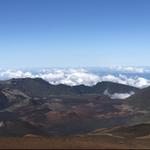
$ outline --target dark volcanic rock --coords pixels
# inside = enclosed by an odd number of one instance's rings
[[[138,92],[126,100],[130,106],[132,106],[134,108],[141,110],[148,110],[149,112],[150,108],[150,87],[144,89],[142,89]]]
[[[38,78],[33,79],[29,78],[25,78],[21,79],[13,79],[3,82],[2,87],[5,88],[17,89],[23,92],[29,96],[32,97],[47,97],[51,95],[71,95],[90,94],[103,94],[106,89],[110,94],[119,93],[128,93],[132,91],[135,92],[139,90],[139,89],[134,87],[117,83],[109,82],[101,82],[95,85],[90,87],[90,86],[81,85],[77,86],[69,86],[61,84],[59,85],[52,85],[45,81],[45,80]]]
[[[9,104],[8,105],[9,100],[8,99],[2,92],[1,90],[0,93],[0,110],[6,108]]]

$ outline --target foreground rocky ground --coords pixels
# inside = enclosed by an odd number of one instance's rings
[[[102,136],[95,136],[77,137],[57,138],[49,138],[37,137],[33,137],[13,138],[0,138],[0,149],[75,149],[73,148],[79,149],[77,148],[84,149],[90,148],[99,149],[150,149],[150,138],[140,139],[133,138],[135,139],[125,138],[113,137],[111,136],[106,135]]]

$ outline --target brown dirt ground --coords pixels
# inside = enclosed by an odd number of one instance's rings
[[[49,138],[37,137],[33,137],[13,138],[0,138],[0,149],[79,149],[86,149],[90,148],[95,149],[150,149],[150,139],[125,139],[117,138],[106,136],[85,136],[87,137],[83,137],[57,138]]]

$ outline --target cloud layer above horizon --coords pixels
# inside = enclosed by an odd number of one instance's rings
[[[122,73],[138,73],[142,74],[144,73],[148,73],[150,70],[141,68],[126,67],[115,67],[117,68],[112,67],[114,68],[109,68],[108,74],[101,75],[93,73],[93,72],[86,69],[79,68],[57,69],[45,69],[34,71],[13,70],[6,70],[0,69],[0,80],[4,80],[14,78],[28,78],[26,77],[33,78],[41,78],[47,81],[52,84],[64,84],[69,85],[71,86],[84,84],[85,85],[90,86],[94,85],[99,82],[104,81],[108,81],[125,84],[127,85],[134,86],[139,88],[143,88],[149,86],[150,86],[150,80],[145,78],[142,76],[136,76],[138,75],[132,76],[128,76],[125,74]],[[110,73],[110,70],[117,71],[118,71],[118,75],[114,74],[116,75]],[[101,68],[97,71],[101,72]]]

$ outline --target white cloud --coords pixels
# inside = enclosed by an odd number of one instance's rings
[[[133,86],[140,88],[144,88],[150,86],[150,80],[146,79],[142,77],[136,77],[138,76],[134,77],[128,77],[125,75],[121,75],[121,73],[118,77],[113,75],[109,75],[103,76],[101,77],[102,81],[110,81],[114,82],[128,85]]]
[[[32,78],[33,77],[32,73],[28,72],[24,72],[19,70],[15,71],[11,70],[5,70],[7,71],[0,70],[0,77],[1,79],[14,78],[23,78],[28,77]]]
[[[81,84],[90,85],[88,86],[96,84],[99,80],[99,77],[98,76],[87,72],[86,70],[82,69],[60,69],[62,70],[58,69],[59,70],[55,69],[52,69],[48,70],[43,70],[39,73],[35,75],[35,76],[43,79],[51,83],[52,84],[65,84],[73,86],[74,85],[79,85]]]
[[[111,99],[125,99],[129,97],[135,93],[133,92],[129,92],[131,93],[116,93],[112,95],[111,94]]]
[[[107,89],[106,91],[105,89],[104,94],[105,95],[106,95],[110,97],[112,99],[125,99],[135,94],[132,90],[130,93],[118,93],[110,94]]]
[[[24,78],[28,77],[33,78],[41,78],[47,81],[52,84],[64,84],[73,86],[74,85],[78,85],[82,84],[90,86],[94,85],[99,82],[104,81],[109,81],[113,82],[120,83],[137,87],[142,88],[149,86],[150,86],[150,80],[146,79],[142,77],[134,76],[136,77],[128,77],[125,75],[120,74],[119,76],[111,75],[113,74],[101,75],[97,75],[88,71],[84,69],[44,69],[35,73],[30,71],[14,70],[2,70],[1,68],[0,73],[0,79],[3,80],[13,78]]]

